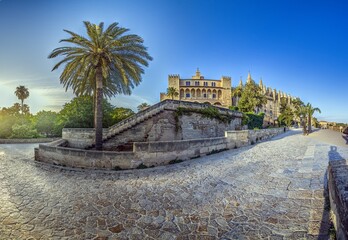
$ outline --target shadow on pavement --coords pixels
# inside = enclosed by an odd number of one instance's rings
[[[331,161],[344,160],[344,159],[337,151],[337,146],[330,146],[330,152],[329,150],[328,155],[329,161]]]

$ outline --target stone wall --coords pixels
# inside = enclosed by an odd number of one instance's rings
[[[339,161],[330,161],[328,169],[328,185],[329,191],[330,205],[332,213],[332,217],[333,221],[336,231],[336,235],[337,239],[348,240],[348,164],[347,160],[341,160]]]
[[[97,169],[132,169],[141,166],[149,167],[168,164],[172,161],[182,160],[182,161],[229,149],[231,149],[251,144],[252,138],[257,135],[261,141],[283,132],[283,128],[279,129],[267,129],[256,133],[248,130],[242,131],[227,131],[223,137],[183,140],[171,141],[149,142],[133,142],[133,151],[127,152],[101,151],[86,150],[64,147],[69,143],[64,139],[47,144],[40,144],[38,149],[35,150],[35,160],[58,165],[73,167]]]
[[[94,143],[95,141],[95,130],[92,128],[64,128],[62,131],[62,139],[63,139],[67,140],[69,147],[76,148],[84,149],[86,147]],[[108,131],[108,129],[103,129],[103,135],[107,135]]]
[[[237,141],[238,144],[245,145],[254,144],[263,140],[265,140],[271,138],[284,132],[288,130],[289,129],[284,129],[283,127],[281,128],[273,128],[267,129],[251,130],[231,131],[226,131],[225,133],[225,137],[232,138]]]

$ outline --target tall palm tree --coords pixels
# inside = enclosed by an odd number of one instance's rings
[[[311,125],[312,123],[312,118],[314,113],[317,112],[321,113],[321,110],[319,108],[315,107],[313,107],[310,103],[306,103],[308,104],[306,105],[308,113],[307,112],[308,120],[308,130],[310,134],[312,131]]]
[[[176,88],[172,87],[168,87],[170,88],[167,88],[167,96],[171,97],[172,100],[175,100],[173,99],[179,95],[179,94]]]
[[[28,88],[27,88],[24,86],[21,85],[17,87],[15,92],[14,92],[18,99],[21,100],[21,112],[23,115],[24,100],[28,98],[29,96],[29,92]]]
[[[66,65],[60,77],[60,81],[67,90],[70,86],[77,96],[82,95],[93,95],[95,99],[95,148],[102,151],[102,102],[104,95],[110,97],[121,93],[131,95],[131,89],[140,84],[142,79],[140,75],[144,73],[143,66],[148,66],[148,61],[152,61],[152,57],[148,54],[147,49],[143,44],[143,39],[137,35],[133,34],[125,34],[130,30],[119,26],[118,23],[113,23],[104,30],[104,23],[102,22],[98,25],[85,21],[84,24],[87,33],[86,37],[64,29],[71,37],[60,41],[70,44],[70,46],[55,48],[47,58],[54,58],[58,56],[65,57],[53,67],[52,71],[58,69],[62,64]]]

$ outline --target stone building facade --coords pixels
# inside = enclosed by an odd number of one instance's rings
[[[173,100],[177,100],[193,102],[202,103],[207,103],[213,105],[225,107],[227,108],[232,105],[231,88],[231,77],[222,76],[220,80],[209,79],[205,79],[198,68],[194,77],[187,79],[181,79],[179,75],[168,75],[168,87],[174,87],[178,91],[179,95],[175,96]],[[165,94],[167,93],[160,93],[160,101],[171,98]]]
[[[197,68],[196,75],[189,79],[181,79],[179,75],[168,75],[168,87],[173,87],[178,91],[179,95],[174,97],[174,100],[188,101],[190,102],[207,103],[220,106],[227,108],[231,106],[238,106],[239,97],[232,97],[231,91],[232,85],[231,77],[223,77],[219,80],[205,79]],[[295,97],[293,97],[286,93],[267,87],[263,83],[261,78],[259,83],[262,93],[266,96],[267,102],[263,107],[255,109],[255,113],[263,112],[265,113],[264,122],[264,126],[273,126],[277,123],[277,119],[280,114],[280,106],[281,98],[285,98],[289,105]],[[160,93],[160,100],[170,99],[170,96],[167,96],[166,93]],[[247,82],[254,81],[251,76],[250,71],[247,78]],[[238,86],[244,86],[241,79]]]
[[[256,114],[257,113],[263,112],[265,113],[264,122],[264,126],[272,126],[276,124],[277,123],[277,119],[280,115],[281,98],[285,98],[288,104],[291,106],[292,102],[295,98],[289,94],[267,87],[263,83],[262,79],[260,79],[259,84],[258,84],[262,92],[266,97],[267,101],[265,105],[260,108],[255,109]],[[238,104],[238,97],[233,97],[233,106],[237,106]],[[247,79],[247,83],[253,81],[254,81],[251,76],[250,72],[249,71]],[[243,87],[243,83],[241,79],[238,85]]]

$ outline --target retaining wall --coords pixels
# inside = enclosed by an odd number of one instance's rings
[[[245,130],[241,131],[227,131],[224,137],[172,141],[150,142],[137,142],[133,143],[133,152],[98,151],[77,149],[65,147],[69,142],[63,139],[47,144],[40,144],[39,148],[35,149],[35,160],[58,165],[73,167],[97,169],[131,169],[136,168],[142,165],[149,167],[168,164],[172,161],[179,160],[186,160],[229,149],[231,149],[251,144],[254,137],[258,136],[260,141],[274,136],[283,132],[283,128],[279,129],[270,129],[254,131]]]
[[[67,140],[68,146],[72,148],[76,148],[83,149],[88,146],[94,143],[95,141],[95,129],[93,128],[64,128],[62,131],[62,139],[63,139]],[[107,127],[106,129],[103,129],[103,136],[107,135],[108,131]]]
[[[348,240],[348,164],[347,160],[341,160],[337,161],[330,161],[328,169],[328,183],[331,213],[335,229],[336,229],[336,235],[337,239]]]

